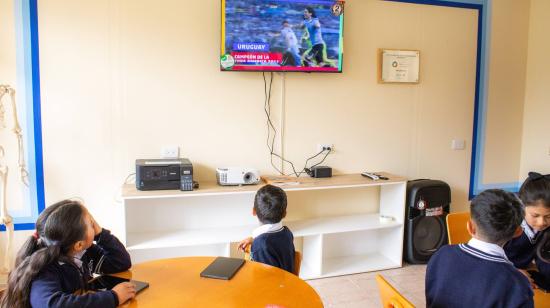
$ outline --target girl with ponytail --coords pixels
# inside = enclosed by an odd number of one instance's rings
[[[25,243],[18,253],[14,270],[9,274],[8,285],[0,302],[1,308],[54,307],[116,307],[135,296],[135,287],[129,283],[121,283],[109,291],[103,291],[92,293],[86,293],[88,281],[92,278],[92,273],[113,273],[128,270],[131,265],[130,256],[120,241],[107,230],[100,227],[84,206],[80,202],[73,200],[64,200],[48,207],[41,213],[36,222],[36,231]]]

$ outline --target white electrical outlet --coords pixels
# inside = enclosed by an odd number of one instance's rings
[[[161,154],[160,152],[161,158],[179,158],[179,146],[163,146],[161,149]]]
[[[320,152],[324,150],[330,150],[330,152],[334,152],[334,148],[333,144],[328,144],[329,143],[325,144],[318,144],[317,147],[317,152]]]
[[[465,140],[461,139],[453,139],[451,143],[451,149],[454,150],[464,150],[465,148]]]

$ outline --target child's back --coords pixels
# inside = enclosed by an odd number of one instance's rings
[[[254,238],[251,249],[251,260],[278,267],[292,273],[294,272],[294,263],[295,251],[293,243],[293,234],[286,226],[282,226],[277,230],[266,232]]]
[[[271,185],[266,185],[259,189],[255,197],[254,203],[253,214],[257,216],[262,225],[253,231],[253,238],[249,238],[242,241],[238,246],[244,250],[251,243],[251,260],[278,267],[292,273],[294,272],[294,265],[295,251],[293,241],[293,234],[287,227],[282,225],[282,220],[286,215],[287,198],[285,193],[281,188]]]
[[[519,226],[523,218],[523,210],[520,202],[513,194],[498,190],[486,190],[473,199],[470,207],[471,219],[466,226],[473,238],[466,244],[443,246],[429,261],[426,273],[426,302],[428,307],[533,307],[533,292],[527,278],[514,267],[513,263],[508,260],[503,249],[502,245],[512,238],[520,230]]]
[[[467,244],[442,246],[431,259],[426,274],[426,295],[428,307],[522,307],[528,303],[532,303],[533,292],[526,277],[514,268],[513,264],[501,256],[488,254]]]

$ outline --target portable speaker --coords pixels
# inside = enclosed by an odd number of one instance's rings
[[[404,242],[405,253],[404,254],[405,260],[410,263],[427,263],[432,255],[443,245],[447,243],[447,238],[446,217],[450,210],[451,194],[449,185],[442,181],[436,180],[419,179],[407,182],[406,213],[406,222]]]

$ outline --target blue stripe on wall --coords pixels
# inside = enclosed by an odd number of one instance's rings
[[[24,89],[26,101],[23,102],[27,111],[33,110],[27,116],[29,125],[25,126],[33,133],[28,133],[26,147],[29,152],[29,162],[28,160],[30,193],[29,200],[31,207],[31,212],[30,216],[24,217],[14,217],[15,225],[15,230],[31,230],[35,228],[35,221],[40,212],[44,211],[45,205],[43,161],[41,123],[41,105],[39,59],[38,13],[37,0],[25,0],[23,1],[15,1],[14,9],[16,24],[15,24],[17,40],[17,64],[18,83],[25,83],[18,88]],[[0,231],[5,231],[5,226],[0,226]]]
[[[41,102],[40,81],[39,58],[39,46],[38,23],[38,15],[37,0],[30,0],[30,25],[31,35],[32,57],[32,69],[33,91],[33,105],[34,127],[35,155],[35,161],[36,167],[35,171],[36,177],[36,184],[37,206],[38,214],[44,210],[45,206],[44,178],[43,165],[42,135],[41,122]]]

